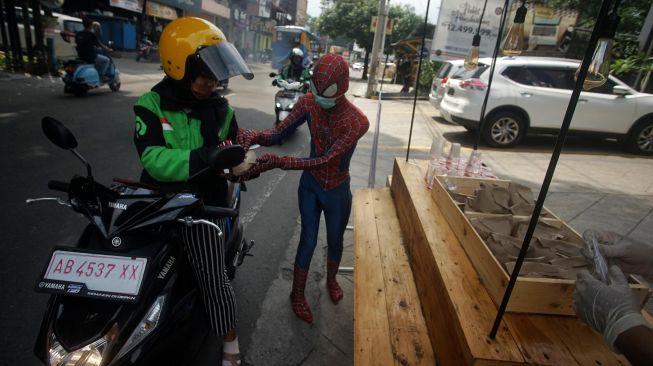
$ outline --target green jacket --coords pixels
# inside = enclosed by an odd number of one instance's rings
[[[277,78],[278,79],[284,80],[288,81],[290,79],[296,81],[306,82],[310,80],[311,77],[308,68],[302,67],[301,73],[297,74],[298,70],[292,67],[292,65],[286,65],[281,71]]]
[[[180,191],[190,189],[194,191],[207,192],[226,185],[226,181],[215,174],[205,174],[191,187],[186,184],[187,179],[207,167],[209,153],[212,148],[227,140],[235,141],[238,129],[233,109],[229,105],[226,99],[216,94],[205,101],[196,101],[188,91],[182,91],[172,79],[165,78],[148,92],[141,96],[134,107],[136,118],[136,126],[134,140],[144,170],[140,180],[146,183],[156,184],[168,190]]]

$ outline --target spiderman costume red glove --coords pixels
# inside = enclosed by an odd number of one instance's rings
[[[255,143],[261,133],[258,130],[242,128],[239,128],[236,140],[239,145],[241,145],[246,152],[248,151],[251,145]]]
[[[278,168],[285,169],[288,165],[290,157],[281,157],[274,154],[267,153],[255,159],[257,163],[242,176],[243,180],[247,180],[255,178],[259,176],[263,172],[273,169]]]

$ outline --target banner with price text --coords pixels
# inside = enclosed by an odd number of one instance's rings
[[[472,40],[477,31],[485,0],[442,0],[436,29],[432,44],[430,59],[439,61],[465,58],[472,45]],[[500,17],[504,1],[498,0],[487,0],[487,5],[480,28],[481,42],[479,48],[481,57],[491,57],[495,45],[499,30]]]

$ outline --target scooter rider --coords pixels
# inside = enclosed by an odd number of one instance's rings
[[[227,188],[226,179],[216,174],[207,174],[196,180],[192,187],[185,187],[189,177],[207,167],[212,148],[237,140],[238,128],[234,113],[227,100],[215,92],[219,81],[239,74],[250,80],[254,76],[241,56],[216,25],[199,18],[187,17],[175,20],[166,26],[160,37],[160,61],[166,76],[148,92],[140,97],[134,108],[136,119],[135,144],[143,166],[142,181],[159,184],[163,189],[178,190],[182,188],[191,189],[202,196],[206,204],[219,205],[224,201]],[[224,342],[221,365],[240,365],[240,353],[236,331],[237,311],[234,293],[225,270],[224,253],[217,230],[203,225],[182,228],[182,236],[187,254],[193,269],[212,328],[216,334],[223,336]]]
[[[93,63],[98,72],[101,81],[106,82],[108,78],[107,73],[109,69],[111,61],[107,56],[99,54],[96,46],[109,52],[113,50],[101,42],[93,28],[93,21],[88,18],[83,19],[84,31],[77,32],[75,36],[76,48],[79,58],[88,63]]]
[[[310,74],[309,69],[304,67],[304,54],[302,50],[298,48],[292,48],[289,58],[289,64],[285,66],[277,77],[273,82],[274,85],[277,85],[277,80],[294,81],[298,81],[304,83],[308,83],[310,79]]]

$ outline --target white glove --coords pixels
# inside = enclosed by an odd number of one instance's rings
[[[573,296],[573,307],[578,317],[584,322],[603,334],[605,341],[613,351],[618,352],[614,345],[619,334],[633,327],[641,325],[648,326],[639,309],[625,276],[616,265],[609,268],[609,286],[594,277],[586,270],[578,271],[575,290]]]
[[[618,265],[623,271],[627,273],[643,275],[648,278],[653,277],[653,246],[639,242],[631,241],[628,239],[623,239],[619,242],[612,245],[600,245],[599,249],[609,263]]]

